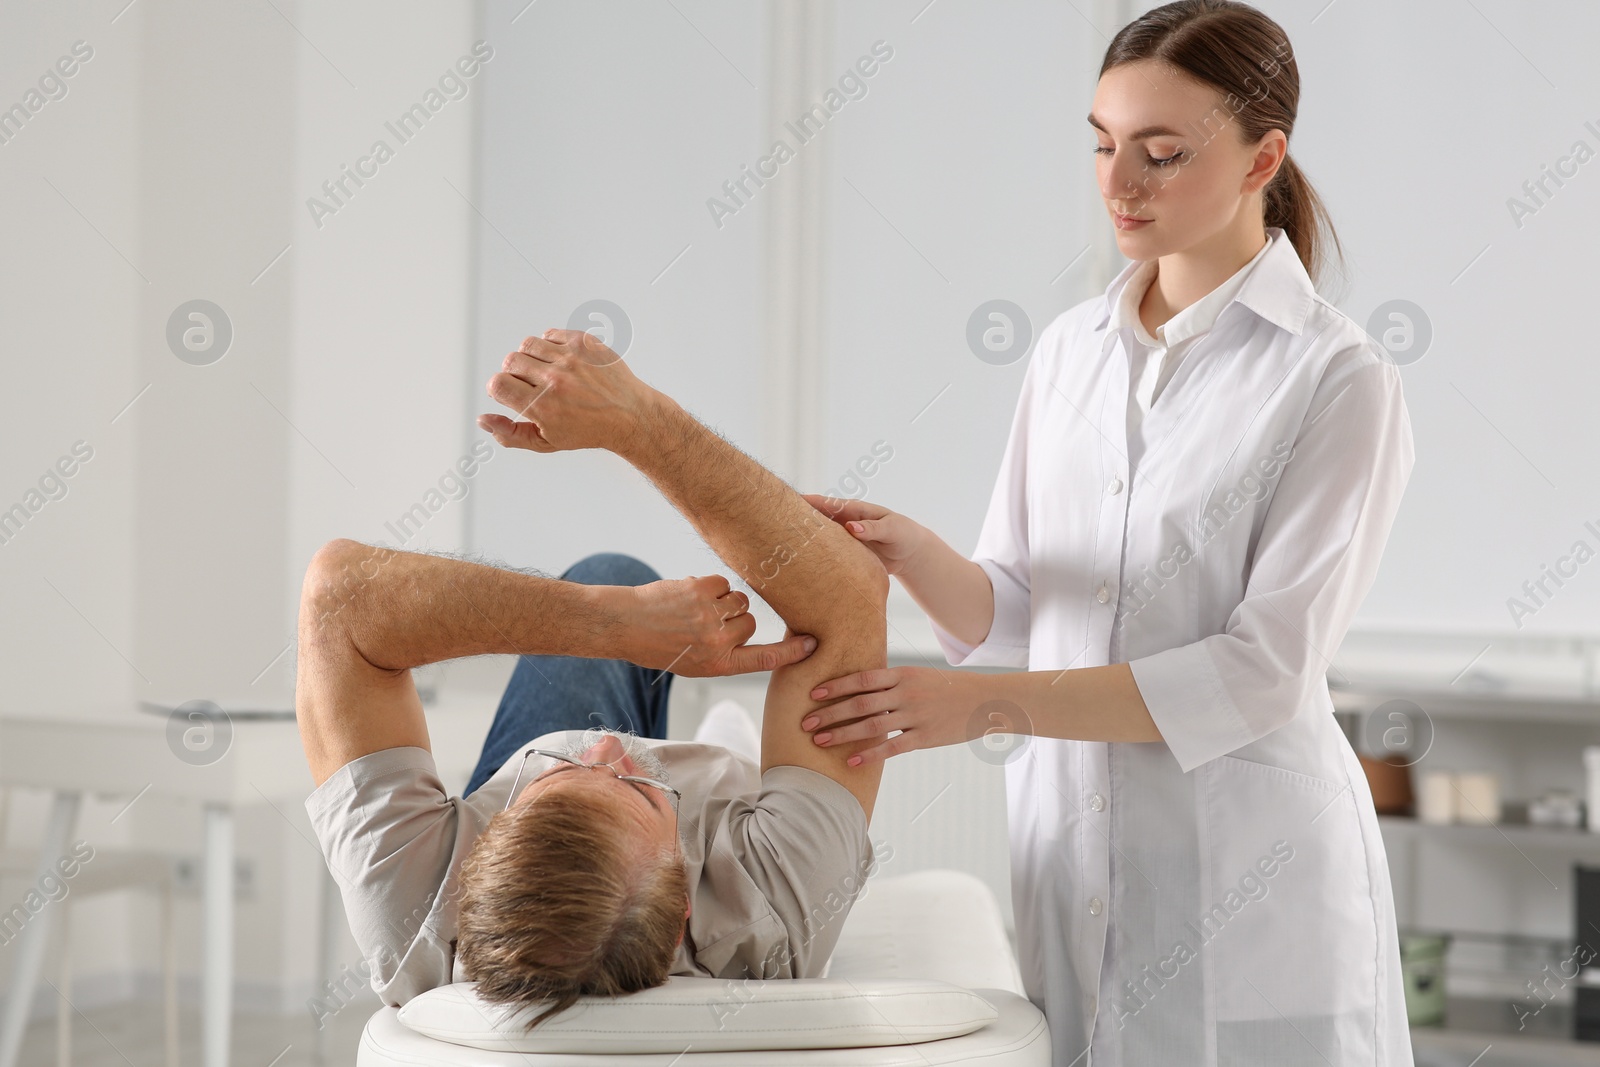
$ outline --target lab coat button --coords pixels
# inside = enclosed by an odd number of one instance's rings
[[[1103,907],[1101,899],[1097,897],[1092,897],[1088,903],[1088,908],[1091,915],[1096,916],[1100,915]]]
[[[1095,792],[1090,799],[1089,804],[1092,811],[1099,812],[1103,811],[1105,807],[1105,800],[1101,794]]]
[[[1099,603],[1104,604],[1108,602],[1110,598],[1109,591],[1107,585],[1103,582],[1095,594],[1095,598]]]
[[[1110,495],[1116,495],[1123,489],[1123,481],[1118,477],[1114,476],[1108,486],[1108,491]]]

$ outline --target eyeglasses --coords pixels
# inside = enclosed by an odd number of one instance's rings
[[[620,780],[657,789],[665,794],[676,818],[682,794],[679,790],[661,781],[639,776],[617,774],[615,768],[608,763],[589,763],[561,753],[541,749],[531,748],[525,751],[522,763],[513,782],[504,810],[508,810],[517,795],[517,788],[530,756],[541,756],[541,763],[530,781],[530,785],[563,763],[585,768],[604,767]]]

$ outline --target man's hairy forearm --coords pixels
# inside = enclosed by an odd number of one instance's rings
[[[619,453],[648,477],[722,559],[774,609],[794,632],[818,634],[836,618],[841,598],[852,597],[881,614],[882,598],[875,586],[887,582],[871,553],[808,503],[788,484],[682,409],[674,400],[660,396],[633,439]]]
[[[497,653],[524,653],[603,657],[614,656],[620,623],[606,598],[613,590],[517,572],[453,558],[365,545],[354,541],[336,541],[323,549],[307,574],[307,594],[301,608],[302,641],[337,633],[375,667],[397,671],[454,658]]]
[[[888,579],[877,558],[771,472],[662,396],[653,401],[629,441],[617,451],[648,477],[726,563],[779,614],[792,632],[816,636],[819,646],[807,660],[773,671],[763,709],[761,771],[777,765],[798,765],[829,775],[853,793],[870,822],[882,773],[881,762],[849,768],[846,761],[873,742],[863,741],[822,748],[798,725],[805,714],[821,705],[809,695],[813,686],[827,679],[887,665],[885,603]]]

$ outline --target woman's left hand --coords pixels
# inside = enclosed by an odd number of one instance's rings
[[[815,743],[830,746],[846,742],[884,738],[884,742],[854,755],[847,762],[852,766],[918,749],[937,747],[969,741],[974,722],[981,724],[975,734],[982,735],[980,708],[992,696],[985,691],[993,686],[993,679],[970,672],[914,667],[900,667],[870,670],[824,682],[810,692],[812,699],[848,698],[809,714],[800,725],[813,733]],[[893,730],[902,731],[891,739],[886,735]]]

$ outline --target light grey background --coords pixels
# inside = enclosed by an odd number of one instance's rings
[[[1434,326],[1432,349],[1403,372],[1419,460],[1363,622],[1447,629],[1512,627],[1506,600],[1585,533],[1597,480],[1580,440],[1600,372],[1585,356],[1578,325],[1594,275],[1586,260],[1600,207],[1594,167],[1584,167],[1534,216],[1515,224],[1506,202],[1581,139],[1600,149],[1600,77],[1584,53],[1600,14],[1579,5],[1413,3],[1399,6],[1343,0],[1332,5],[1262,4],[1295,42],[1304,95],[1291,150],[1329,206],[1349,264],[1347,280],[1330,273],[1322,292],[1360,323],[1391,298],[1419,304]],[[1125,260],[1094,251],[1107,225],[1094,182],[1088,114],[1105,37],[1069,4],[986,5],[940,2],[842,4],[832,39],[833,68],[842,73],[880,38],[896,51],[826,129],[824,418],[811,428],[825,461],[801,489],[828,490],[879,439],[895,453],[868,485],[868,498],[911,515],[966,552],[975,542],[1026,363],[994,368],[974,358],[964,342],[967,315],[985,299],[1009,298],[1028,311],[1036,332],[1063,310],[1099,292]],[[542,283],[497,234],[478,228],[475,383],[526,335],[559,324],[579,302],[600,295],[623,305],[635,322],[632,365],[757,457],[764,454],[759,314],[762,192],[718,230],[703,202],[766,151],[764,6],[731,5],[692,27],[671,6],[641,5],[621,33],[612,6],[541,3],[518,20],[552,39],[605,39],[604,49],[544,49],[533,32],[513,38],[487,76],[479,184],[487,217],[551,278]],[[470,505],[472,544],[495,555],[558,568],[600,544],[644,554],[666,573],[693,573],[710,562],[690,530],[612,459],[561,455],[495,467]],[[1582,573],[1526,626],[1533,632],[1590,629],[1599,599],[1594,578]],[[491,23],[520,3],[491,6]]]

